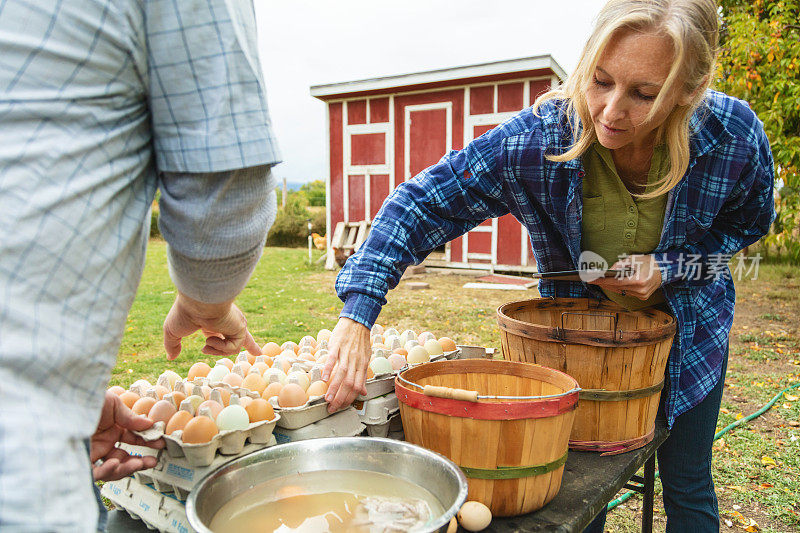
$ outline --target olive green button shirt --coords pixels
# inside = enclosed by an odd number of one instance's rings
[[[597,253],[611,266],[625,255],[651,253],[659,243],[662,231],[667,194],[655,198],[643,199],[632,196],[618,174],[610,151],[596,141],[583,155],[585,174],[583,180],[583,202],[581,250]],[[640,309],[661,303],[665,301],[660,288],[646,302],[632,296],[625,296],[602,289],[608,298],[630,310]],[[663,144],[655,147],[647,179],[648,187],[665,175],[669,164],[666,148]]]

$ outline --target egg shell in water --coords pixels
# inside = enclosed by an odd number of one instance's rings
[[[216,423],[211,419],[205,416],[197,416],[188,421],[183,430],[182,441],[188,444],[203,444],[211,441],[214,436],[218,434],[218,429]]]
[[[483,530],[489,526],[491,522],[492,516],[490,509],[485,505],[476,501],[466,501],[457,514],[458,521],[461,526],[468,531],[474,532]]]
[[[245,408],[240,405],[230,405],[224,408],[216,417],[216,422],[217,426],[220,431],[245,430],[249,427],[249,416]]]

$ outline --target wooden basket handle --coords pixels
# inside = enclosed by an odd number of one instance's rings
[[[430,396],[458,400],[474,402],[478,402],[478,392],[461,389],[439,386],[425,385],[423,391],[425,395]]]

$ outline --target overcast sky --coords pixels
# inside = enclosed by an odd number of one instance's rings
[[[599,0],[413,0],[255,0],[261,60],[267,85],[270,112],[284,161],[275,171],[278,176],[293,181],[309,181],[327,176],[327,155],[325,143],[325,104],[309,95],[310,86],[540,55],[549,53],[568,73],[574,68],[595,16],[604,2]]]

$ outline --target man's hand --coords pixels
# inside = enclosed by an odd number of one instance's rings
[[[147,442],[130,432],[146,430],[152,426],[154,422],[143,416],[135,415],[120,399],[117,395],[111,392],[106,392],[105,399],[97,429],[90,441],[90,459],[93,465],[98,460],[103,462],[98,466],[93,466],[93,475],[95,480],[111,481],[121,479],[130,475],[139,470],[151,468],[156,465],[156,457],[136,457],[115,446],[117,442],[122,442],[159,449],[163,448],[165,444],[162,439]]]
[[[217,356],[236,355],[243,347],[253,355],[261,355],[261,350],[248,330],[245,315],[231,302],[216,304],[206,304],[192,299],[179,292],[177,297],[164,322],[164,344],[169,361],[177,358],[181,350],[181,339],[201,329],[206,338],[206,344],[201,350],[204,354]]]
[[[589,282],[605,289],[622,295],[633,296],[641,300],[647,300],[661,285],[661,274],[653,255],[632,255],[615,263],[610,269],[630,270],[630,274],[617,278],[602,278]]]
[[[328,411],[332,413],[341,408],[350,405],[359,394],[366,394],[366,370],[370,360],[371,353],[370,330],[363,325],[348,318],[339,318],[339,320],[332,333],[329,343],[329,352],[327,361],[323,370],[323,380],[328,382],[328,388],[325,399],[330,403]]]

